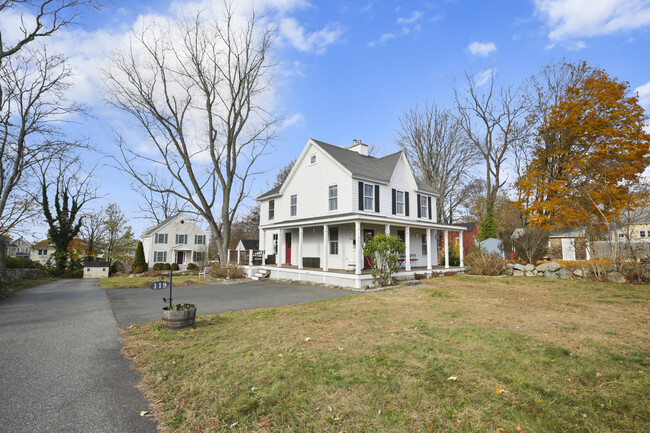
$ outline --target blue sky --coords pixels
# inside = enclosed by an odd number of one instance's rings
[[[650,106],[650,1],[640,0],[431,1],[339,1],[263,0],[254,3],[278,29],[274,54],[279,65],[273,87],[272,111],[285,119],[272,149],[259,167],[267,173],[255,179],[252,188],[253,195],[263,191],[277,169],[298,155],[310,136],[337,145],[349,145],[354,138],[378,146],[382,154],[397,151],[392,137],[399,126],[398,117],[414,105],[435,102],[440,106],[453,107],[453,86],[463,84],[465,70],[478,75],[495,68],[498,84],[517,86],[552,59],[584,60],[592,65],[601,67],[638,91],[647,111]],[[134,124],[104,103],[99,68],[108,52],[121,42],[135,21],[150,16],[173,17],[178,9],[197,2],[133,1],[114,1],[104,5],[102,10],[83,17],[83,26],[70,29],[51,43],[69,56],[78,73],[72,97],[88,104],[94,115],[73,131],[88,137],[97,148],[108,153],[115,149],[112,130],[130,131]],[[104,197],[96,205],[117,202],[131,219],[135,234],[139,235],[149,223],[137,218],[136,195],[130,191],[128,179],[109,166],[97,171],[97,182]],[[204,1],[200,7],[209,7],[210,2]]]

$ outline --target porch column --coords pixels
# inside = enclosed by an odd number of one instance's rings
[[[249,251],[248,249],[249,259],[249,266],[253,266],[253,251],[255,250],[250,249]]]
[[[259,247],[262,253],[262,263],[261,261],[262,266],[266,266],[266,261],[265,240],[265,233],[263,229],[259,229]]]
[[[410,250],[410,227],[406,225],[405,230],[405,270],[407,271],[411,271]]]
[[[240,265],[240,252],[239,250],[235,250],[237,254],[237,265]]]
[[[303,269],[302,248],[303,250],[303,227],[299,227],[298,251],[298,269]]]
[[[327,225],[323,225],[323,253],[322,268],[324,272],[328,271],[328,255],[329,233],[329,226]]]
[[[227,256],[227,262],[225,263],[230,263],[231,259],[231,251],[232,250],[228,249]]]
[[[356,265],[355,274],[360,275],[362,270],[363,262],[363,250],[361,236],[361,228],[360,221],[355,221],[355,228],[356,250]]]
[[[283,261],[285,253],[284,249],[285,237],[285,232],[284,228],[279,230],[278,239],[278,250],[276,260],[276,266],[280,268]]]
[[[385,234],[389,236],[390,236],[390,224],[386,224],[385,227]]]
[[[432,242],[431,229],[427,227],[426,231],[427,241],[427,270],[432,270]]]
[[[589,241],[587,240],[585,240],[585,246],[586,260],[590,260],[591,258],[591,252],[590,254],[591,245]]]
[[[438,230],[436,230],[432,229],[432,237],[433,241],[432,250],[433,257],[432,258],[432,265],[438,266]]]
[[[444,240],[445,260],[445,268],[449,268],[449,253],[448,248],[449,244],[448,239],[448,230],[444,230]]]
[[[463,235],[463,231],[460,231],[459,234],[459,263],[460,267],[464,267],[464,254]]]

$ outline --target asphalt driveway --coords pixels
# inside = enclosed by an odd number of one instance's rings
[[[174,303],[191,303],[197,305],[197,314],[211,314],[231,311],[296,304],[344,296],[354,295],[355,292],[345,290],[296,284],[287,284],[268,281],[253,281],[221,285],[189,286],[173,288],[172,298]],[[161,310],[164,305],[162,298],[169,296],[169,290],[159,290],[155,291],[147,288],[136,288],[134,289],[107,289],[106,292],[119,326],[123,328],[138,323],[161,320]]]
[[[120,332],[106,296],[95,280],[62,280],[22,291],[0,303],[0,432],[77,432],[90,433],[157,432],[156,424],[150,417],[141,417],[139,412],[148,410],[148,403],[136,388],[139,376],[121,355]]]

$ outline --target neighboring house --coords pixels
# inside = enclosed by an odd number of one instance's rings
[[[463,248],[466,255],[474,246],[478,237],[478,232],[479,222],[470,222],[466,223],[458,223],[454,225],[465,227],[466,230],[463,235]],[[453,243],[458,243],[459,234],[458,232],[450,232],[450,238]]]
[[[44,240],[32,245],[31,253],[30,256],[31,260],[35,261],[43,265],[48,266],[52,265],[54,260],[52,256],[55,251],[55,245],[50,244],[48,240]]]
[[[406,272],[432,273],[437,267],[437,239],[440,234],[449,243],[448,231],[465,232],[465,227],[437,223],[436,204],[439,194],[415,176],[405,155],[402,151],[380,158],[368,156],[368,144],[355,140],[352,146],[343,148],[310,139],[282,185],[271,190],[257,198],[260,205],[260,249],[264,251],[263,264],[269,258],[277,265],[266,267],[272,278],[305,280],[357,287],[372,283],[372,276],[362,270],[370,266],[370,258],[363,256],[363,241],[379,233],[387,233],[401,238],[406,245],[406,253],[400,262]]]
[[[185,214],[179,213],[146,230],[142,236],[142,242],[147,263],[151,267],[156,263],[177,263],[180,270],[186,270],[189,263],[194,263],[200,266],[207,262],[208,240],[206,232]]]
[[[23,257],[30,258],[33,246],[33,245],[22,237],[20,237],[13,242],[12,251],[7,254],[13,257]]]
[[[12,257],[15,257],[15,254],[16,246],[13,240],[8,236],[4,235],[0,235],[0,240],[4,243],[5,247],[5,255]]]
[[[94,261],[90,262],[84,262],[84,271],[83,278],[105,278],[109,276],[110,262],[101,262]]]
[[[631,212],[629,215],[623,212],[623,227],[622,227],[616,231],[616,236],[619,241],[626,241],[628,234],[631,242],[650,242],[650,208],[642,208]]]

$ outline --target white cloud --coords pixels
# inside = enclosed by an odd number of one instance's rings
[[[585,38],[634,30],[650,25],[650,3],[646,0],[535,0],[536,14],[541,17],[549,28],[549,39],[554,42],[559,42],[576,38]]]
[[[418,11],[413,11],[409,17],[401,17],[397,18],[397,24],[401,26],[409,25],[414,23],[422,17],[422,12]]]
[[[474,82],[475,80],[476,87],[480,87],[488,82],[493,75],[496,71],[495,68],[490,68],[478,73],[474,78]]]
[[[339,41],[344,31],[338,23],[328,25],[317,32],[307,33],[295,18],[285,18],[280,21],[279,30],[280,34],[285,38],[298,50],[304,52],[313,52],[320,53],[324,52],[327,46]]]
[[[471,43],[468,47],[468,49],[473,56],[486,57],[497,50],[496,45],[492,42],[478,42],[476,41]]]
[[[650,81],[645,84],[638,87],[633,90],[638,93],[639,99],[639,104],[644,107],[648,110],[650,110]]]
[[[299,126],[303,125],[305,120],[303,115],[300,113],[296,113],[284,119],[281,124],[279,129],[284,130],[295,126]]]

